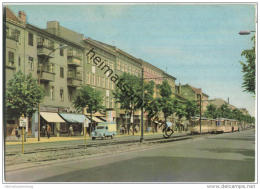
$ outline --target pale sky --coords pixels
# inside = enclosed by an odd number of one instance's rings
[[[167,3],[169,4],[103,4],[45,5],[20,5],[8,5],[15,14],[20,10],[26,11],[29,23],[44,29],[47,21],[59,21],[61,25],[83,34],[86,36],[118,47],[138,58],[145,60],[162,69],[171,75],[177,78],[176,83],[186,84],[187,83],[195,87],[200,88],[212,98],[222,98],[226,101],[229,96],[230,103],[240,108],[245,107],[253,116],[255,109],[255,98],[251,95],[243,91],[241,87],[242,83],[242,76],[240,63],[242,50],[253,47],[250,39],[253,34],[246,36],[237,35],[240,30],[255,30],[255,5],[243,4],[238,5],[232,4],[221,4],[193,5],[187,4],[181,5]]]

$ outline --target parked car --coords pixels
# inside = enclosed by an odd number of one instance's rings
[[[92,136],[92,140],[96,140],[94,139],[99,138],[103,139],[109,137],[111,137],[111,139],[117,134],[116,131],[116,123],[102,122],[103,123],[98,123],[98,126],[94,129],[96,130],[92,131],[91,136]]]

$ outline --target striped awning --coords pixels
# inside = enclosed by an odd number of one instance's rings
[[[63,123],[65,122],[59,115],[58,113],[44,112],[40,112],[40,114],[47,122],[58,123],[62,122]]]
[[[98,123],[104,122],[104,121],[98,118],[93,116],[92,119],[94,121]],[[91,119],[90,116],[89,119]]]
[[[63,113],[59,113],[60,116],[68,122],[73,123],[84,123],[85,119],[87,119],[83,114],[79,114]]]

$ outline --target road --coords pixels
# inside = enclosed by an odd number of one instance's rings
[[[8,182],[253,182],[255,178],[255,134],[254,130],[248,130],[242,132],[230,133],[208,136],[204,136],[183,140],[151,145],[141,145],[133,150],[120,152],[112,152],[109,154],[75,160],[71,159],[20,170],[6,171],[4,179]]]

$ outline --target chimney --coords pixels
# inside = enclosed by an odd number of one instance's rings
[[[24,23],[26,23],[26,15],[24,11],[19,11],[19,19]]]

